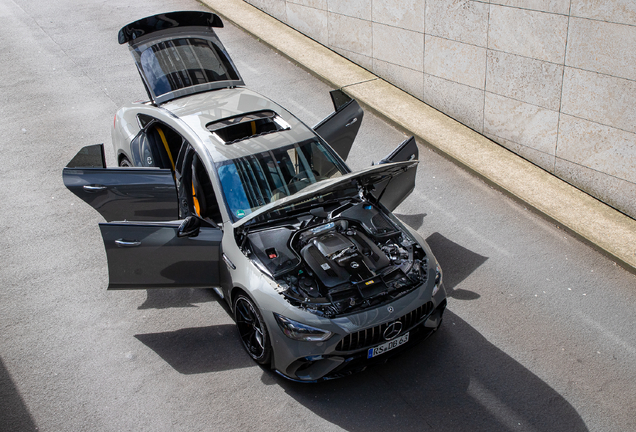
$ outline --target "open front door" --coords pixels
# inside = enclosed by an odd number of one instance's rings
[[[107,255],[109,274],[109,290],[124,289],[174,288],[210,287],[219,285],[219,263],[222,232],[218,227],[202,226],[195,237],[177,237],[180,221],[174,222],[148,223],[101,223],[100,227]]]
[[[416,169],[416,164],[407,170],[389,179],[375,185],[373,193],[376,198],[391,212],[411,194],[415,187]],[[417,160],[419,159],[419,151],[414,137],[410,137],[399,145],[392,153],[380,161],[379,164]]]
[[[350,150],[360,128],[363,117],[363,111],[357,102],[339,90],[330,91],[335,111],[316,125],[313,129],[319,135],[336,151],[343,160],[347,159]]]
[[[94,208],[108,221],[118,220],[149,221],[168,221],[178,219],[178,204],[176,188],[172,173],[169,169],[139,168],[106,168],[103,159],[103,145],[83,147],[63,171],[63,178],[65,186],[76,195]]]

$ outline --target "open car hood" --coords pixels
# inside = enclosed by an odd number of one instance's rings
[[[321,181],[311,185],[294,194],[275,201],[262,207],[233,224],[235,229],[267,218],[268,214],[289,206],[296,205],[308,202],[321,195],[354,186],[361,186],[367,188],[374,185],[382,184],[384,190],[388,186],[387,182],[405,172],[416,168],[417,160],[382,164],[374,166],[358,171],[346,174],[340,177],[333,179]]]

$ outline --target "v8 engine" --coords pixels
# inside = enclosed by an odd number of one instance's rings
[[[248,234],[254,254],[264,268],[278,284],[279,292],[292,304],[322,316],[333,317],[385,303],[409,292],[427,280],[427,267],[425,251],[405,229],[386,217],[374,206],[364,200],[321,218],[317,218],[291,226],[277,227]],[[275,246],[267,249],[266,244]]]

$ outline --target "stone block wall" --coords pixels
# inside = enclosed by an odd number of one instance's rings
[[[636,0],[260,0],[245,0],[496,142],[636,219]]]

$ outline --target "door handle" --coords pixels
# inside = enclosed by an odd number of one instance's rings
[[[94,192],[104,190],[106,189],[106,186],[100,185],[85,185],[84,184],[83,189],[89,192]]]
[[[357,117],[355,117],[346,124],[345,127],[348,127],[354,124],[358,121]]]
[[[114,242],[119,246],[117,247],[136,247],[141,245],[141,242],[139,241],[128,241],[121,239],[119,239]]]

